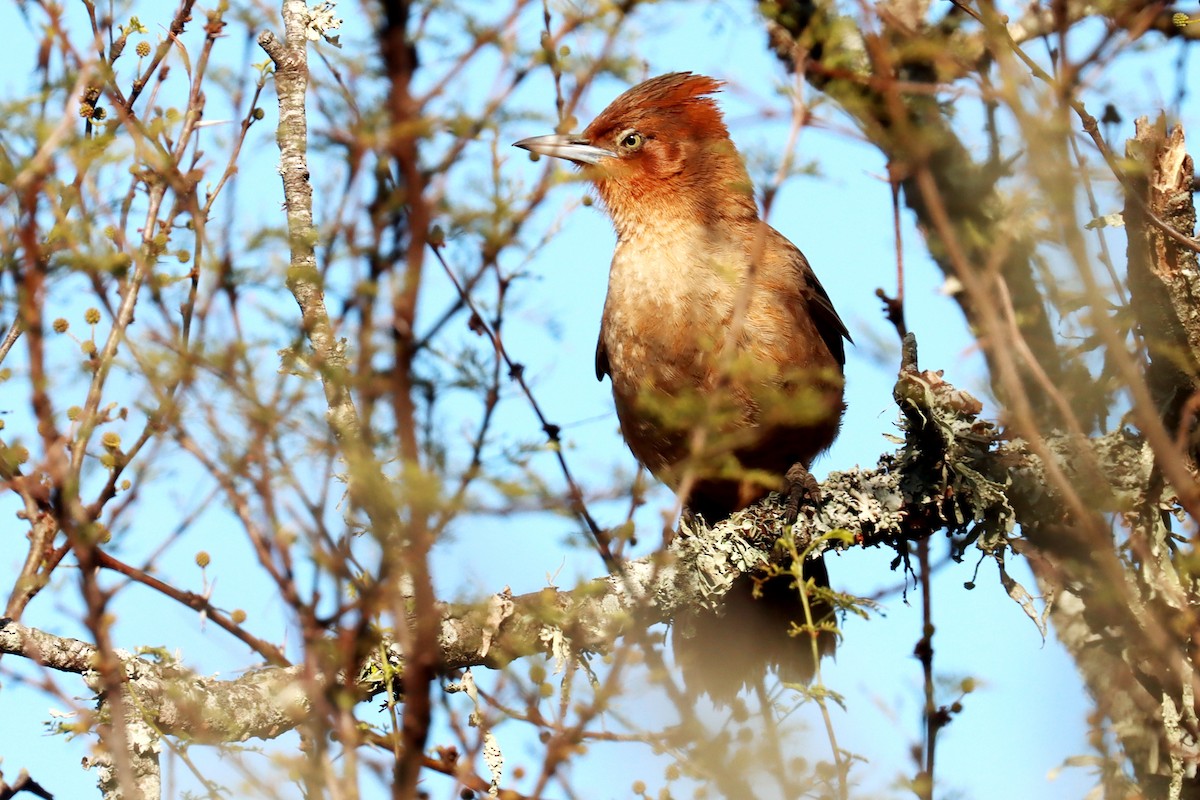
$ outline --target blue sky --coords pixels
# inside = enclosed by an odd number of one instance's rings
[[[936,671],[951,683],[969,675],[980,683],[939,741],[939,779],[944,796],[1050,798],[1082,796],[1092,783],[1080,770],[1068,770],[1052,782],[1047,776],[1068,757],[1088,753],[1085,718],[1089,708],[1072,665],[1052,636],[1045,642],[1020,608],[1006,597],[989,561],[969,592],[974,564],[950,565],[934,583]],[[874,290],[895,290],[891,202],[879,153],[846,134],[846,122],[828,106],[819,106],[820,125],[800,134],[796,161],[818,165],[818,174],[790,179],[779,192],[769,220],[806,253],[859,344],[847,354],[848,410],[842,434],[815,472],[867,465],[893,446],[883,437],[896,431],[891,389],[897,355],[890,326],[883,320]],[[633,470],[634,462],[619,437],[608,384],[595,381],[592,357],[614,236],[601,211],[594,206],[569,213],[558,236],[529,257],[505,334],[512,357],[522,362],[548,418],[562,426],[571,464],[589,486],[602,486],[615,470]],[[734,139],[745,153],[777,154],[786,139],[789,104],[777,91],[791,81],[763,46],[763,33],[745,3],[664,3],[634,19],[648,75],[688,69],[730,81],[722,100]],[[842,745],[870,760],[856,772],[864,790],[893,797],[895,780],[914,771],[909,752],[920,731],[921,671],[911,652],[921,632],[920,610],[893,591],[873,620],[846,624],[846,640],[824,677],[847,698],[848,712],[834,714]],[[438,590],[446,597],[478,597],[509,585],[517,594],[542,588],[550,575],[559,587],[600,573],[599,559],[578,544],[572,520],[534,514],[464,520],[434,554]],[[6,657],[0,691],[0,767],[10,779],[24,767],[61,797],[90,796],[94,777],[74,767],[88,742],[38,735],[48,710],[67,704],[21,681],[51,678],[67,698],[86,693],[72,677],[57,678]],[[211,551],[214,597],[226,607],[244,607],[267,639],[286,636],[278,605],[249,563],[254,559],[227,511],[216,505],[165,555],[161,566],[189,588],[202,589],[202,576],[191,562],[196,549]],[[920,341],[922,367],[943,369],[951,382],[986,395],[978,353],[907,215],[904,234],[909,324]],[[156,600],[136,586],[118,596],[118,645],[162,644],[202,672],[230,675],[249,664],[243,647],[185,610]],[[1092,87],[1088,103],[1114,102],[1127,117],[1154,113],[1174,97],[1174,50],[1149,47],[1108,83]],[[579,785],[593,787],[595,797],[628,797],[635,778],[660,787],[664,762],[633,745],[598,745],[571,767]],[[274,96],[268,93],[265,124],[256,129],[242,177],[255,188],[238,202],[248,216],[277,214],[281,195],[274,169]],[[130,539],[159,535],[164,521],[203,501],[208,487],[182,462],[170,494],[144,503],[131,519]],[[901,581],[889,568],[891,551],[854,551],[829,558],[832,581],[839,589],[867,596]],[[55,633],[81,636],[74,584],[68,580],[38,598],[24,621]],[[554,92],[548,70],[532,76],[516,100],[547,114],[547,121],[508,122],[499,135],[508,142],[551,130]],[[0,55],[0,91],[6,99],[22,96],[31,79],[33,36],[19,36]],[[510,392],[497,422],[506,442],[537,441],[541,431],[527,406]],[[502,726],[497,733],[512,762],[538,763],[537,749],[515,726]],[[546,163],[531,163],[522,151],[502,151],[504,177],[532,184]],[[579,115],[581,126],[626,86],[607,78],[596,83]],[[649,693],[635,695],[629,706],[647,726],[670,720],[671,710]],[[559,187],[537,220],[544,226],[585,194],[582,184]],[[651,545],[669,495],[660,491],[639,517],[644,547]],[[430,318],[454,291],[431,263],[424,316]],[[829,749],[812,716],[813,734],[797,737],[794,751],[823,759]],[[5,389],[3,404],[12,431],[29,418],[21,393]],[[9,545],[0,559],[0,586],[8,586],[20,563],[21,548]],[[531,47],[540,33],[540,9],[525,19],[519,35]],[[26,23],[10,4],[0,8],[4,30],[27,31]],[[230,42],[220,55],[231,68],[245,69],[242,44]],[[361,19],[347,6],[345,42],[364,36]],[[622,519],[622,503],[593,508],[602,525]],[[595,42],[574,41],[572,58],[584,59]],[[1196,101],[1189,97],[1182,113],[1185,123],[1197,121]],[[11,498],[0,498],[0,519],[13,521]],[[1032,579],[1018,560],[1013,575],[1034,591]],[[158,10],[141,15],[156,35]],[[759,119],[764,105],[777,111],[775,120]],[[542,471],[556,481],[548,453]],[[12,540],[21,527],[5,522]]]

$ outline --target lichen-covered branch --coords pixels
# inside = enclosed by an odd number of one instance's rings
[[[307,157],[307,120],[305,99],[308,82],[307,45],[308,10],[303,1],[288,0],[281,5],[286,39],[281,43],[270,30],[262,32],[257,41],[275,65],[275,84],[278,97],[279,119],[276,138],[280,153],[280,173],[283,183],[291,254],[286,283],[301,309],[304,332],[313,349],[314,365],[320,374],[328,405],[328,420],[338,438],[355,442],[360,438],[360,422],[351,396],[344,344],[335,335],[330,322],[315,256],[318,234],[313,222],[312,193]]]
[[[1148,214],[1153,214],[1184,237],[1194,236],[1197,215],[1192,200],[1193,161],[1186,151],[1182,126],[1175,125],[1169,132],[1163,118],[1154,123],[1143,117],[1136,120],[1136,137],[1127,142],[1126,153],[1131,163],[1142,166],[1140,174],[1130,175],[1131,185],[1124,212],[1128,241],[1128,278],[1131,300],[1150,358],[1146,379],[1170,432],[1175,433],[1182,423],[1190,425],[1183,415],[1194,416],[1199,409],[1194,398],[1200,386],[1200,271],[1195,250],[1179,247],[1149,221]]]
[[[1129,760],[1138,790],[1147,796],[1200,797],[1196,676],[1190,652],[1199,625],[1193,611],[1198,588],[1168,522],[1173,503],[1163,473],[1146,455],[1148,471],[1141,485],[1133,485],[1126,554],[1114,554],[1107,533],[1103,540],[1085,535],[1063,521],[1048,517],[1024,530],[1037,549],[1028,553],[1044,591],[1058,593],[1050,614],[1059,638],[1075,660],[1092,695]],[[1194,235],[1195,215],[1191,194],[1192,164],[1184,149],[1183,131],[1138,119],[1136,137],[1127,144],[1129,184],[1124,216],[1128,238],[1128,279],[1131,301],[1150,359],[1146,367],[1148,387],[1169,431],[1179,438],[1193,427],[1200,333],[1195,300],[1200,297],[1195,250],[1183,247],[1149,219],[1150,213],[1185,237]],[[1116,795],[1126,791],[1124,772],[1106,776],[1106,787]],[[1181,470],[1184,451],[1178,451],[1173,466]]]
[[[790,70],[803,70],[808,82],[839,104],[889,160],[889,167],[928,242],[930,254],[949,280],[964,288],[953,295],[973,328],[980,332],[990,364],[1004,333],[994,317],[995,291],[988,286],[975,287],[971,284],[999,275],[1010,294],[1019,330],[1038,366],[1053,384],[1079,387],[1079,399],[1088,398],[1086,372],[1063,361],[1034,275],[1033,240],[1010,224],[1006,201],[996,187],[1006,168],[991,158],[977,163],[952,127],[948,110],[936,94],[951,66],[932,55],[940,49],[912,46],[915,41],[932,37],[955,42],[962,15],[951,10],[937,26],[918,18],[902,20],[888,14],[881,15],[882,33],[867,34],[827,2],[762,3],[771,48]],[[1059,419],[1060,411],[1031,370],[1021,366],[1016,387],[999,383],[1000,370],[991,370],[997,395],[1008,398],[1017,390],[1027,396],[1037,418]],[[931,194],[921,183],[924,176],[935,189]],[[937,223],[940,211],[949,221],[949,227]],[[808,60],[797,65],[798,52]]]
[[[822,486],[825,502],[800,517],[793,534],[800,552],[817,539],[813,554],[830,547],[897,545],[945,529],[961,544],[1000,554],[1011,545],[1015,526],[1048,518],[1061,506],[1045,476],[1043,464],[1017,441],[1005,441],[994,426],[978,418],[980,403],[931,372],[920,373],[911,364],[897,383],[896,397],[905,413],[906,444],[898,451],[884,455],[874,468],[831,473]],[[439,659],[442,670],[502,666],[514,659],[538,653],[560,656],[573,652],[607,653],[625,633],[671,619],[681,607],[703,604],[715,607],[737,577],[783,557],[774,544],[783,526],[784,508],[774,496],[711,528],[686,524],[666,552],[627,562],[623,571],[567,591],[552,587],[517,597],[502,591],[477,604],[441,604]],[[198,676],[169,659],[123,655],[131,703],[157,735],[185,736],[194,741],[211,743],[273,738],[297,726],[310,710],[299,667],[267,667],[227,681]],[[1124,430],[1087,442],[1053,439],[1048,442],[1061,470],[1073,478],[1094,461],[1103,464],[1107,483],[1087,498],[1097,509],[1127,510],[1150,478],[1153,460],[1141,440]],[[97,650],[90,644],[45,633],[6,619],[0,621],[0,652],[30,658],[52,669],[90,675]],[[387,689],[385,676],[394,672],[368,662],[358,681],[363,698]],[[389,644],[389,660],[402,671],[404,659],[399,645]],[[1079,458],[1084,447],[1092,458]]]
[[[1137,788],[1147,796],[1200,797],[1200,737],[1194,655],[1200,631],[1190,542],[1172,529],[1171,513],[1196,524],[1196,421],[1200,405],[1200,287],[1193,202],[1194,168],[1180,129],[1139,121],[1125,161],[1118,164],[1078,95],[1078,74],[1089,61],[1065,56],[1069,29],[1088,15],[1106,18],[1109,32],[1126,31],[1134,39],[1151,30],[1179,36],[1183,26],[1163,29],[1171,9],[1145,2],[1100,6],[1070,0],[1011,21],[989,1],[955,3],[937,20],[927,19],[932,7],[917,0],[896,0],[876,7],[873,27],[859,25],[833,3],[763,3],[771,47],[785,63],[838,104],[883,152],[938,265],[962,290],[955,296],[988,360],[991,378],[1012,430],[1031,441],[998,444],[979,459],[969,437],[987,431],[950,427],[942,443],[933,435],[943,423],[908,428],[926,443],[903,450],[904,469],[930,482],[917,497],[903,497],[909,527],[925,508],[941,514],[932,523],[956,530],[946,512],[962,501],[976,524],[957,527],[985,550],[1010,546],[1013,522],[1021,524],[1020,551],[1029,556],[1060,637],[1077,662],[1109,730],[1129,761]],[[1100,241],[1112,285],[1101,287],[1075,211],[1081,192],[1091,193],[1086,163],[1067,125],[1077,117],[1125,191],[1129,265],[1124,281]],[[1001,106],[1013,114],[1027,141],[1047,140],[1006,164],[994,121],[990,151],[977,161],[951,126],[953,104],[944,101],[974,78],[986,110]],[[1069,339],[1073,302],[1053,295],[1064,288],[1038,260],[1038,244],[1065,244],[1085,292],[1091,336],[1082,348]],[[1026,224],[997,185],[1021,157],[1052,223],[1048,233]],[[1113,392],[1129,395],[1137,436],[1122,427],[1101,439],[1084,438],[1113,415]],[[1148,350],[1149,363],[1130,351],[1125,309],[1111,310],[1112,296],[1123,301],[1128,287],[1133,318]],[[1031,76],[1043,86],[1040,97],[1062,113],[1046,114],[1012,91]],[[1046,62],[1027,55],[1020,43],[1038,35],[1060,44],[1062,50]],[[1125,793],[1128,772],[1114,769],[1102,779],[1113,796]],[[1103,347],[1105,362],[1094,379],[1080,355]],[[1052,303],[1065,335],[1055,337],[1046,310]],[[946,507],[937,507],[935,489],[945,488]],[[1009,472],[995,470],[1010,456]],[[905,409],[903,378],[897,396]]]
[[[148,716],[136,706],[136,697],[125,691],[119,708],[124,715],[124,741],[126,746],[125,757],[128,761],[129,781],[124,781],[111,748],[102,748],[92,757],[85,761],[86,767],[96,772],[102,800],[152,800],[161,797],[161,771],[159,757],[162,747],[159,734],[152,725]],[[101,701],[99,707],[102,718],[108,715],[111,704]],[[102,727],[108,722],[101,722]]]
[[[255,738],[270,739],[292,729],[310,707],[299,682],[299,667],[273,667],[251,671],[231,681],[199,676],[160,653],[120,654],[132,702],[159,735],[183,736],[201,743],[235,742]],[[80,674],[89,685],[94,684],[94,668],[99,653],[93,645],[75,639],[56,636],[6,618],[0,620],[0,653],[25,657],[56,671]]]

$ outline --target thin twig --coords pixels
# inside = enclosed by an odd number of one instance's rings
[[[560,426],[549,422],[524,378],[524,365],[512,360],[498,331],[486,322],[471,298],[443,256],[440,243],[429,242],[430,248],[453,284],[462,301],[472,314],[472,324],[478,326],[490,339],[494,348],[500,355],[508,369],[510,378],[517,382],[552,445],[561,470],[567,483],[572,507],[588,527],[599,553],[610,572],[619,570],[620,562],[614,554],[611,535],[597,523],[588,510],[582,492],[567,463],[560,437]]]
[[[922,538],[917,541],[917,548],[922,607],[922,633],[914,652],[922,664],[924,698],[923,719],[925,729],[923,774],[916,777],[915,786],[918,796],[926,800],[932,800],[933,795],[936,740],[940,726],[935,697],[933,662],[934,655],[931,589],[932,581],[929,553],[929,538]]]
[[[9,352],[21,335],[22,331],[19,317],[14,319],[0,344],[0,363],[2,363]]]

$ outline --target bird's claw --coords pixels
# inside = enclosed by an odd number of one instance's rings
[[[801,463],[796,463],[788,471],[784,477],[787,484],[786,513],[785,521],[790,526],[797,521],[801,506],[818,506],[822,500],[822,495],[819,484],[806,467]]]

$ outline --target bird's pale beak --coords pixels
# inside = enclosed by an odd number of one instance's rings
[[[536,154],[559,158],[583,165],[594,165],[607,158],[613,158],[617,156],[615,152],[591,145],[579,135],[569,134],[551,134],[527,138],[516,142],[513,146],[525,149]]]

